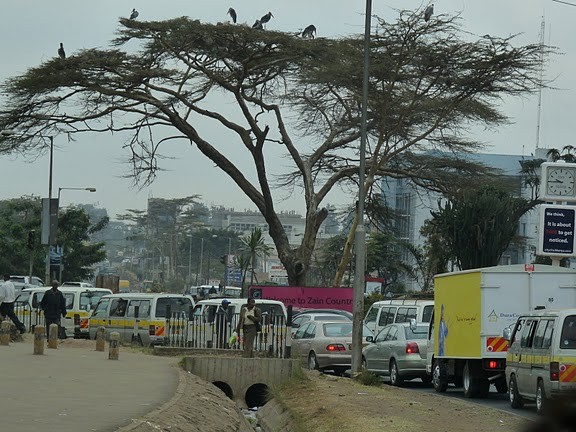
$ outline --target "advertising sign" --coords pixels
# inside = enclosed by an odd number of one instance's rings
[[[277,300],[282,302],[287,306],[291,305],[296,309],[337,309],[353,312],[353,287],[340,287],[336,288],[328,287],[308,287],[286,286],[251,286],[249,289],[249,296],[259,299],[264,299]]]
[[[540,226],[541,232],[539,236],[538,254],[548,256],[575,256],[575,240],[574,231],[576,211],[576,207],[572,206],[550,205],[544,204],[540,206]]]

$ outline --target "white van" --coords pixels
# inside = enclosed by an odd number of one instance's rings
[[[434,309],[434,300],[412,299],[393,299],[374,302],[367,312],[363,323],[376,335],[385,326],[389,324],[407,322],[411,319],[415,319],[417,323],[429,323]]]
[[[111,332],[120,332],[120,340],[126,342],[135,342],[145,346],[154,345],[162,345],[168,335],[166,331],[168,319],[175,315],[189,315],[194,305],[194,301],[191,296],[179,294],[157,293],[117,293],[102,297],[93,311],[89,319],[89,334],[91,339],[95,339],[97,329],[101,326],[106,327],[106,335],[108,339]],[[166,317],[168,309],[170,309],[170,316]]]
[[[63,294],[66,302],[67,315],[61,323],[64,328],[67,337],[84,338],[88,338],[88,319],[90,312],[96,305],[102,296],[113,293],[110,289],[102,288],[58,287]],[[15,302],[15,312],[19,318],[25,325],[29,329],[36,325],[44,325],[44,316],[40,309],[40,304],[45,292],[52,287],[25,288],[17,298]]]
[[[537,412],[542,414],[550,400],[566,392],[574,392],[576,388],[576,309],[564,309],[562,310],[539,310],[521,315],[511,331],[508,327],[504,332],[504,337],[510,341],[506,359],[506,379],[508,383],[511,408],[521,408],[525,401],[535,401]]]

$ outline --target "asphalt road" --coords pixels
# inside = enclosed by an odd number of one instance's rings
[[[523,409],[511,409],[509,401],[508,394],[498,394],[492,385],[488,398],[482,399],[477,399],[465,398],[463,393],[462,388],[457,388],[452,385],[450,385],[445,393],[437,393],[431,385],[424,384],[419,379],[414,379],[416,380],[404,382],[404,388],[410,389],[417,391],[431,393],[435,393],[444,397],[454,398],[464,400],[468,402],[497,409],[529,419],[533,420],[537,418],[535,403],[534,405],[527,402]],[[384,379],[387,383],[387,378]]]

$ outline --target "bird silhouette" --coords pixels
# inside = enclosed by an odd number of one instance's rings
[[[434,10],[434,4],[430,4],[426,9],[425,11],[424,18],[426,22],[428,22],[433,14]]]
[[[252,28],[257,29],[263,30],[263,25],[261,21],[257,19],[253,25],[252,24]]]
[[[316,28],[315,26],[311,24],[304,29],[301,34],[302,38],[309,38],[313,39],[315,38]]]
[[[265,24],[270,21],[270,20],[273,16],[274,15],[270,12],[269,12],[263,16],[262,17],[259,21],[263,24]]]
[[[132,19],[136,19],[139,15],[139,13],[134,7],[130,15],[129,19],[134,20]]]
[[[65,59],[66,58],[65,49],[64,51],[63,43],[60,43],[60,46],[58,50],[58,54],[61,59]]]
[[[229,14],[234,24],[235,23],[237,22],[237,15],[235,10],[231,7],[228,10],[228,14]]]

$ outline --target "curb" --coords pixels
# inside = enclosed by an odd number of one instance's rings
[[[178,385],[174,395],[171,399],[149,413],[139,418],[131,420],[131,424],[116,429],[115,432],[126,432],[133,431],[145,423],[153,423],[155,417],[178,403],[185,392],[187,384],[186,376],[187,372],[182,369],[179,365],[175,365],[179,372],[178,379]]]

